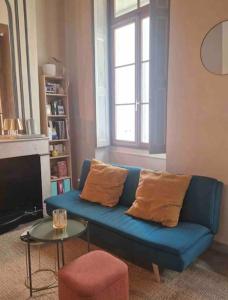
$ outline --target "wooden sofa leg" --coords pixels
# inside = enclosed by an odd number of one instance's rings
[[[158,284],[159,283],[161,282],[159,269],[158,265],[154,264],[152,264],[154,276],[155,276],[155,280]]]

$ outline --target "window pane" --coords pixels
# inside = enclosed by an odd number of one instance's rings
[[[132,66],[122,67],[115,69],[115,103],[118,104],[134,103],[135,101],[135,67],[134,65]]]
[[[116,140],[128,141],[133,142],[135,141],[135,105],[117,105],[116,108],[116,114],[115,118],[116,126],[115,124],[116,132]]]
[[[140,0],[140,7],[144,6],[150,3],[150,0]]]
[[[149,60],[149,48],[150,30],[150,19],[149,17],[142,19],[142,59],[143,61],[148,60]]]
[[[141,114],[141,142],[144,143],[149,143],[149,104],[144,104],[142,105]]]
[[[134,63],[135,61],[135,23],[131,23],[131,24],[121,27],[115,30],[115,66],[119,66]]]
[[[149,62],[146,62],[142,63],[142,75],[141,92],[141,101],[144,102],[149,102]]]
[[[136,9],[137,9],[137,0],[115,0],[115,17],[117,17],[132,11]]]

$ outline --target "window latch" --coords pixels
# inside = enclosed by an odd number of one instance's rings
[[[136,101],[135,106],[135,111],[137,112],[138,111],[138,107],[140,104],[140,102]]]

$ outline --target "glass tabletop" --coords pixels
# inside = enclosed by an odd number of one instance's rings
[[[61,241],[74,237],[79,236],[84,232],[86,231],[88,222],[78,219],[73,219],[69,218],[67,221],[67,226],[66,228],[62,230],[56,229],[53,228],[53,221],[51,217],[47,217],[32,226],[32,227],[29,231],[29,236],[30,238],[38,241],[47,242],[54,242]]]

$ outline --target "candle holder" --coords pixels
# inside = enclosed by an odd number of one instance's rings
[[[53,228],[57,230],[64,230],[67,226],[67,211],[64,209],[56,209],[55,211],[54,209],[52,213],[53,217]]]

